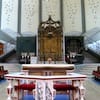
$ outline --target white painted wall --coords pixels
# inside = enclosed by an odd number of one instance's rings
[[[37,34],[37,32],[39,20],[38,15],[39,17],[39,0],[22,0],[22,8],[21,13],[22,11],[21,16],[21,32],[23,33],[27,33],[25,32],[29,33],[27,32],[34,34],[32,35]]]
[[[80,35],[82,31],[82,21],[81,16],[82,18],[81,13],[81,0],[64,0],[63,3],[64,7],[63,5],[64,12],[63,10],[64,15],[64,19],[63,17],[64,23],[64,27],[63,25],[64,30],[64,34],[67,35],[74,35],[72,34]]]
[[[59,20],[60,20],[60,0],[42,0],[42,8],[43,6],[42,13],[42,20],[44,21],[48,19],[49,15],[51,15],[52,19],[56,21]]]
[[[17,32],[17,28],[18,20],[17,21],[18,17],[18,0],[2,0],[2,7],[1,20],[1,28],[2,30],[9,29],[15,32]],[[14,34],[13,33],[13,35],[14,35]]]
[[[79,36],[82,32],[82,23],[81,0],[63,0],[63,31],[64,35],[75,35]],[[21,17],[21,33],[26,34],[26,33],[29,34],[36,35],[38,34],[39,16],[39,0],[22,0]],[[2,0],[2,5],[1,22],[1,29],[4,30],[10,30],[14,33],[14,32],[16,33],[17,32],[18,18],[18,0]],[[84,0],[85,6],[86,29],[86,31],[90,30],[96,27],[100,28],[100,0]],[[51,15],[54,21],[55,20],[59,20],[61,19],[60,12],[60,0],[41,0],[42,2],[42,19],[43,21],[47,20],[49,15]],[[13,34],[13,38],[15,35],[15,37],[18,35],[14,34]],[[12,33],[7,33],[11,35]],[[88,32],[87,33],[88,35]]]
[[[85,11],[86,25],[86,29],[87,31],[90,30],[95,27],[100,27],[100,0],[84,0],[85,2]]]

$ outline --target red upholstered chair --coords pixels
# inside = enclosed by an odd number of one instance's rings
[[[32,94],[32,90],[35,89],[35,84],[33,83],[29,84],[23,83],[24,84],[16,85],[14,87],[15,91],[19,91],[19,94],[21,90],[22,92],[22,98],[24,95],[26,89],[28,94],[30,91]],[[19,98],[19,97],[18,96],[18,98]]]
[[[65,84],[59,83],[55,83],[53,87],[56,91],[67,91],[65,92],[69,94],[69,98],[71,94],[71,91],[77,90],[79,88],[72,86],[74,85],[67,84],[63,83]],[[73,99],[73,94],[72,97]]]
[[[15,85],[14,88],[18,95],[18,99],[19,97],[19,95],[21,92],[23,97],[25,93],[25,89],[27,92],[27,93],[31,92],[32,94],[32,90],[35,89],[35,82],[31,80],[27,80],[23,79],[21,80],[19,80],[18,85]],[[23,75],[28,75],[29,73],[29,71],[27,70],[22,70],[23,74],[22,72]]]
[[[29,84],[23,83],[25,84],[22,84],[15,86],[15,90],[19,89],[20,90],[26,90],[33,91],[31,90],[35,89],[35,84],[31,83],[33,84]]]
[[[71,90],[75,90],[77,88],[73,86],[68,84],[54,84],[54,89],[56,89],[58,91],[62,91]]]

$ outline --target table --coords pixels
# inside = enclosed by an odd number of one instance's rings
[[[48,76],[53,75],[66,75],[66,73],[71,72],[75,69],[75,65],[73,64],[22,64],[22,70],[27,70],[29,75],[40,75],[45,76],[50,75]]]

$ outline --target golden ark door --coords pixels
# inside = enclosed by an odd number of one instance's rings
[[[62,32],[62,28],[59,21],[56,22],[51,19],[51,17],[49,17],[49,19],[45,22],[40,23],[39,29],[38,40],[38,54],[40,55],[38,55],[41,61],[45,61],[49,58],[52,58],[53,61],[62,61],[63,49],[63,39]]]

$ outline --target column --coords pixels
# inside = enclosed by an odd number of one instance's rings
[[[39,24],[42,20],[42,0],[39,0]]]
[[[63,0],[60,0],[60,14],[61,24],[63,27]]]
[[[82,14],[81,12],[82,16],[82,32],[85,33],[86,31],[86,25],[85,20],[86,22],[85,17],[85,9],[84,4],[84,0],[81,0],[81,10]]]
[[[19,0],[18,1],[18,27],[17,25],[18,29],[17,28],[18,35],[22,35],[21,32],[21,5],[22,3],[21,2],[23,1]]]
[[[1,28],[1,18],[2,6],[2,0],[0,0],[0,30]]]

